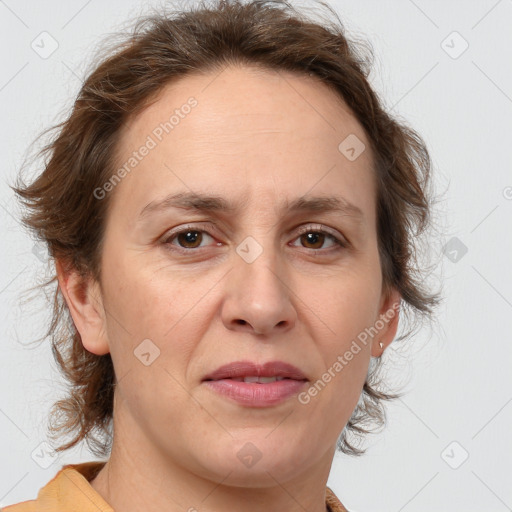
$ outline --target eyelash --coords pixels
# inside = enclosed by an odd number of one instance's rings
[[[166,236],[163,241],[164,245],[173,247],[171,250],[184,254],[189,254],[193,251],[199,251],[202,247],[194,248],[184,248],[170,243],[173,241],[181,234],[189,232],[205,233],[213,238],[213,236],[208,229],[201,229],[206,227],[202,225],[190,225]],[[336,251],[348,248],[348,243],[344,239],[340,239],[332,233],[328,231],[320,225],[308,225],[300,228],[296,238],[294,240],[307,233],[322,234],[331,239],[336,246],[334,249],[327,249],[328,252]],[[319,252],[323,249],[309,249],[304,247],[303,249],[315,252]]]

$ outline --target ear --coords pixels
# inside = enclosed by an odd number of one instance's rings
[[[106,319],[101,292],[99,285],[92,277],[85,278],[75,269],[63,261],[56,259],[56,269],[59,286],[67,304],[75,326],[80,335],[84,348],[95,355],[103,355],[109,352],[108,339],[106,335]]]
[[[378,328],[378,332],[374,337],[372,342],[371,355],[374,357],[380,357],[385,349],[389,346],[395,337],[397,332],[399,321],[399,311],[401,296],[397,289],[393,288],[388,293],[383,296],[379,312],[379,318],[376,322],[376,328]],[[380,347],[380,343],[382,343],[382,348]]]

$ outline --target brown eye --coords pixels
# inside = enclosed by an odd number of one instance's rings
[[[207,231],[190,226],[170,234],[163,240],[163,244],[169,248],[184,253],[195,249],[199,250],[207,247],[208,238],[214,241],[212,236]]]
[[[312,245],[306,248],[320,249],[323,245],[325,240],[325,234],[316,232],[312,232],[301,235],[301,240],[306,243]]]
[[[195,231],[185,231],[177,234],[176,238],[181,247],[186,248],[194,248],[199,247],[203,238],[201,231],[193,230]]]
[[[339,238],[334,234],[328,231],[320,225],[313,226],[305,226],[299,231],[297,240],[301,247],[316,252],[322,252],[333,251],[340,249],[347,248],[348,245],[344,238]],[[330,242],[330,245],[325,246],[326,242]],[[300,247],[295,242],[294,247]]]

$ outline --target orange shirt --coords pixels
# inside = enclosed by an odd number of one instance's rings
[[[79,464],[69,464],[64,466],[39,492],[36,499],[22,502],[4,507],[1,512],[114,512],[113,509],[89,483],[96,475],[106,462],[93,461]],[[341,503],[330,488],[326,486],[326,507],[329,512],[348,512]]]

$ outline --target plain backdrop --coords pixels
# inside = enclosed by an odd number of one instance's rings
[[[512,509],[512,375],[512,275],[510,271],[512,235],[512,0],[455,1],[397,0],[331,0],[351,36],[365,38],[372,44],[376,58],[371,81],[387,106],[423,136],[433,157],[436,190],[442,195],[436,216],[443,233],[430,243],[433,258],[440,261],[432,284],[443,282],[445,301],[439,309],[436,325],[420,330],[406,356],[388,350],[389,379],[405,385],[406,395],[388,407],[387,429],[367,439],[368,452],[361,458],[336,455],[328,483],[346,506],[355,511],[503,511]],[[40,1],[0,0],[0,102],[2,115],[0,125],[1,168],[0,193],[0,321],[2,370],[0,374],[0,506],[34,498],[40,488],[52,478],[63,464],[96,459],[82,446],[56,458],[47,452],[46,425],[49,406],[64,393],[65,384],[55,369],[48,342],[30,346],[25,344],[43,334],[50,314],[42,297],[27,303],[26,290],[45,276],[45,253],[20,226],[17,207],[8,183],[12,183],[29,145],[42,130],[61,120],[73,102],[98,42],[155,3],[136,0],[96,0]]]

